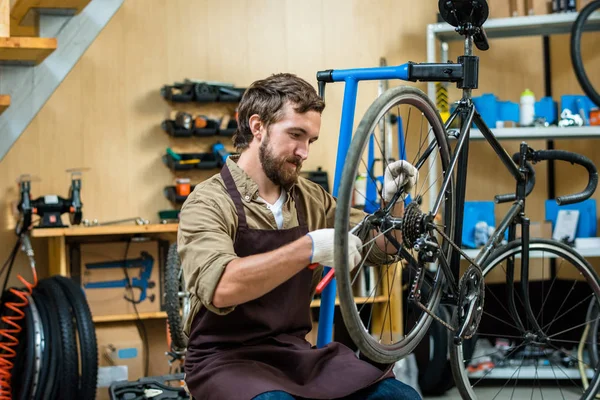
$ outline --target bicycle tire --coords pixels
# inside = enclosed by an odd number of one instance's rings
[[[32,364],[34,369],[34,373],[30,388],[30,394],[27,399],[33,399],[39,391],[43,390],[41,386],[41,381],[43,357],[43,350],[45,343],[44,344],[45,339],[41,317],[39,312],[39,308],[32,296],[28,296],[30,313],[32,316],[33,341],[31,343],[34,353],[34,361]]]
[[[596,106],[600,107],[600,94],[593,86],[585,70],[581,54],[581,37],[583,33],[584,27],[588,19],[593,12],[600,9],[600,0],[596,0],[585,6],[579,13],[571,28],[570,49],[571,60],[575,74],[580,85],[585,94],[587,95]]]
[[[447,358],[448,330],[438,321],[434,320],[431,324],[427,333],[414,351],[417,361],[417,365],[419,373],[418,382],[422,393],[427,396],[438,396],[444,393],[448,390],[445,386],[446,382],[441,380],[444,376],[443,372],[447,364]],[[451,313],[446,306],[438,306],[438,316],[446,322],[450,322]]]
[[[597,366],[599,362],[598,349],[598,334],[600,323],[598,319],[600,312],[600,308],[597,303],[592,299],[588,308],[588,320],[594,321],[588,333],[588,337],[585,339],[587,343],[587,348],[590,360],[590,364],[593,366]]]
[[[40,377],[40,389],[35,394],[34,400],[50,400],[53,390],[56,370],[57,358],[53,353],[53,349],[60,349],[59,335],[54,334],[55,330],[55,322],[51,315],[46,303],[48,299],[44,295],[34,290],[32,296],[36,303],[42,324],[45,339],[42,357],[42,365]]]
[[[576,268],[593,290],[598,300],[600,297],[600,281],[593,267],[580,255],[571,248],[562,243],[553,240],[543,239],[531,239],[529,245],[529,251],[540,251],[547,252],[561,258],[569,261]],[[455,382],[462,399],[476,400],[478,397],[474,392],[468,376],[465,372],[462,344],[455,344],[452,337],[449,339],[451,365]],[[501,262],[509,257],[522,252],[522,247],[520,239],[509,243],[496,249],[482,266],[483,274],[484,278],[489,273]],[[590,400],[594,399],[596,393],[600,387],[600,371],[595,371],[595,375],[588,388],[583,394],[581,399]],[[486,396],[490,396],[489,392],[486,392]],[[507,382],[505,385],[510,387]]]
[[[177,243],[172,243],[169,247],[165,269],[165,310],[167,314],[167,318],[171,340],[171,347],[176,351],[184,351],[187,346],[187,339],[183,332],[183,324],[185,315],[182,315],[181,302],[179,293],[186,290],[183,280],[179,255],[177,251]]]
[[[447,171],[450,160],[450,151],[441,117],[431,100],[419,89],[407,86],[400,86],[388,90],[376,99],[368,109],[355,132],[347,154],[340,184],[334,224],[335,236],[334,264],[336,265],[336,277],[339,293],[341,313],[350,337],[364,355],[376,362],[384,364],[395,362],[412,352],[426,333],[433,318],[425,313],[419,318],[414,329],[398,342],[391,345],[381,343],[368,332],[363,325],[360,314],[355,305],[347,253],[350,210],[356,177],[369,136],[378,122],[389,109],[403,101],[416,107],[427,119],[431,127],[438,146],[443,170]],[[446,233],[452,239],[454,220],[453,193],[452,182],[450,183],[444,203]],[[431,291],[431,301],[427,308],[431,311],[435,310],[440,300],[441,288],[443,284],[443,274],[438,267],[434,285]],[[444,255],[449,247],[444,243]]]
[[[96,397],[98,369],[98,352],[96,334],[91,312],[81,287],[72,280],[62,276],[54,276],[53,278],[60,286],[71,307],[71,311],[75,318],[79,348],[79,355],[81,364],[78,391],[78,398],[85,399],[92,399]]]
[[[59,329],[55,334],[60,335],[62,352],[60,356],[59,373],[57,379],[58,390],[62,398],[68,399],[75,398],[78,390],[79,375],[78,377],[79,365],[75,331],[76,327],[70,310],[70,306],[59,284],[55,281],[51,279],[45,279],[39,282],[38,287],[40,291],[48,296],[50,302],[53,306],[49,308],[54,309]]]

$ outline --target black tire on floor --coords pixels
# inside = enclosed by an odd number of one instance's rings
[[[56,276],[51,278],[58,282],[63,292],[71,307],[71,311],[75,318],[77,331],[77,335],[79,346],[79,356],[81,363],[81,375],[79,380],[78,393],[78,398],[85,399],[92,399],[96,397],[98,369],[98,352],[95,328],[90,310],[88,304],[80,286],[70,279],[62,276]]]
[[[435,319],[431,325],[427,334],[415,350],[419,374],[419,387],[424,395],[438,396],[448,391],[447,384],[444,380],[446,366],[449,370],[447,345],[448,337],[448,329]],[[440,304],[437,315],[444,321],[449,322],[451,315],[446,306]]]
[[[35,394],[34,400],[51,400],[55,384],[58,360],[57,353],[57,349],[61,350],[60,335],[57,334],[58,330],[58,325],[52,315],[53,311],[49,308],[47,297],[38,291],[34,291],[32,295],[39,312],[44,334],[45,342],[44,349],[42,355],[42,366],[38,388]]]
[[[38,287],[41,292],[45,294],[48,298],[51,310],[53,310],[58,323],[59,332],[55,332],[55,335],[60,335],[62,352],[59,357],[60,361],[58,368],[60,372],[57,375],[58,392],[61,398],[68,399],[75,399],[78,391],[79,379],[78,373],[79,369],[78,355],[75,331],[75,323],[71,312],[69,303],[64,294],[59,284],[55,281],[51,279],[46,279],[39,282]]]

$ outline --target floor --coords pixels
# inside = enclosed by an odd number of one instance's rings
[[[480,400],[487,400],[530,399],[537,400],[576,399],[580,399],[581,395],[574,391],[573,387],[562,388],[562,391],[556,388],[543,388],[541,395],[539,387],[534,390],[530,387],[520,387],[515,390],[504,388],[497,397],[497,395],[501,388],[492,386],[484,388],[480,388],[477,393]],[[462,400],[457,388],[453,388],[443,396],[435,397],[424,397],[424,400]]]

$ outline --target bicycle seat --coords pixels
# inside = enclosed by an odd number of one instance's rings
[[[439,0],[438,6],[441,16],[446,22],[455,27],[469,23],[478,28],[482,26],[487,19],[489,14],[489,8],[486,0]]]
[[[477,48],[484,51],[489,49],[489,45],[485,31],[482,26],[489,16],[489,8],[486,0],[439,0],[438,4],[439,8],[440,14],[445,21],[454,27],[458,27],[457,31],[463,34],[467,31],[471,35]]]

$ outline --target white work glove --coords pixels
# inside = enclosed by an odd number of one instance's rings
[[[310,262],[312,263],[316,263],[334,268],[334,229],[322,229],[309,232],[307,235],[312,239],[312,252]],[[362,245],[362,240],[352,233],[348,233],[348,258],[352,270],[360,263],[362,256],[360,252]]]
[[[383,199],[387,202],[391,201],[393,197],[400,188],[403,188],[403,193],[402,198],[404,199],[416,184],[418,180],[418,170],[408,162],[404,160],[399,160],[391,163],[386,167],[384,178]]]

